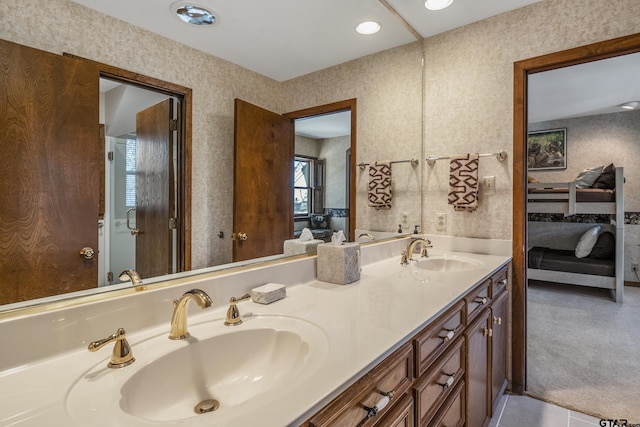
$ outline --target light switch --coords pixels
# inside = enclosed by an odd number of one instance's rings
[[[486,176],[483,179],[484,194],[491,194],[495,193],[495,176]]]

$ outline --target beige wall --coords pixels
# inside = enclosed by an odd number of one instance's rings
[[[605,166],[611,163],[624,167],[625,182],[625,212],[640,212],[640,145],[640,111],[624,112],[529,124],[529,131],[562,128],[567,128],[567,168],[563,170],[554,170],[533,172],[529,174],[542,182],[558,182],[573,181],[581,171],[586,168],[601,165]]]
[[[548,0],[424,40],[426,64],[425,73],[425,129],[424,144],[426,154],[447,155],[460,152],[490,152],[505,148],[512,154],[513,125],[513,62],[613,38],[640,32],[640,2],[636,0]],[[473,213],[455,212],[445,203],[448,186],[448,163],[440,161],[432,168],[426,167],[423,190],[423,223],[428,231],[435,232],[435,212],[448,212],[448,229],[444,234],[471,237],[511,239],[512,233],[512,158],[503,164],[492,158],[481,158],[479,176],[496,175],[496,193],[482,197],[479,209]]]

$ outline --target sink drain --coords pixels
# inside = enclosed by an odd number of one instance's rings
[[[220,405],[219,406],[219,402],[213,399],[208,399],[202,401],[196,405],[194,409],[197,414],[202,414],[212,412],[218,409]]]

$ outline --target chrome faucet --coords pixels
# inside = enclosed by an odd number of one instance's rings
[[[122,281],[131,281],[133,285],[137,285],[142,284],[142,280],[137,272],[131,269],[126,269],[120,273],[119,278]]]
[[[176,340],[188,338],[190,335],[187,329],[187,320],[188,304],[191,299],[195,300],[199,307],[203,309],[211,306],[212,301],[207,293],[199,289],[193,289],[188,291],[178,300],[173,300],[174,309],[171,321],[171,329],[169,337],[171,339]]]
[[[408,265],[413,259],[413,253],[417,245],[421,244],[422,246],[420,254],[424,258],[428,257],[428,248],[432,248],[431,241],[427,239],[423,238],[414,238],[408,245],[406,250],[402,252],[401,261],[400,260],[401,265]]]

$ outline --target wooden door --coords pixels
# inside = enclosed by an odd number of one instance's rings
[[[467,374],[467,410],[466,425],[469,427],[483,427],[489,418],[488,397],[489,365],[489,323],[490,311],[486,308],[482,313],[467,329],[466,335],[468,348],[467,367],[466,376]]]
[[[293,238],[293,160],[294,154],[293,121],[288,118],[261,108],[236,98],[235,103],[235,141],[233,229],[235,234],[246,233],[246,240],[235,239],[233,245],[233,260],[238,261],[282,253],[284,240]]]
[[[136,114],[136,228],[140,231],[136,238],[136,262],[135,269],[142,278],[158,276],[173,273],[173,230],[170,226],[175,210],[175,201],[173,155],[173,100],[169,98]]]
[[[99,115],[98,68],[80,61],[0,40],[0,145],[2,152],[0,159],[0,304],[10,303],[97,287],[98,273],[97,254],[98,246],[99,162],[100,158],[98,121]],[[86,259],[79,254],[83,247],[94,248],[94,259]]]

